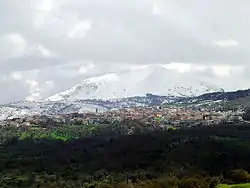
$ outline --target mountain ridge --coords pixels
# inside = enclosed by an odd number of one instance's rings
[[[90,99],[104,99],[102,100],[113,99],[126,98],[136,96],[141,96],[146,94],[144,93],[152,93],[156,95],[172,96],[177,97],[192,97],[201,95],[210,92],[223,92],[225,91],[221,88],[215,85],[200,80],[194,77],[172,71],[169,70],[159,65],[155,66],[150,66],[123,72],[105,74],[100,76],[89,78],[84,80],[80,83],[65,91],[56,94],[45,99],[47,101],[73,100]]]

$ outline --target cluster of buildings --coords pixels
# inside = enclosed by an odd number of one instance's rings
[[[242,112],[238,111],[216,111],[211,109],[201,108],[203,109],[198,108],[174,107],[167,107],[153,106],[151,107],[140,107],[126,108],[99,113],[98,114],[98,110],[94,113],[80,113],[62,114],[46,116],[45,115],[11,119],[6,120],[0,122],[0,126],[23,126],[40,125],[45,127],[53,125],[53,126],[69,124],[67,125],[78,125],[101,124],[107,124],[111,123],[115,121],[118,122],[130,119],[133,120],[138,120],[143,123],[147,123],[152,125],[156,125],[161,127],[176,126],[192,126],[213,125],[223,123],[229,123],[242,122]]]
[[[213,125],[223,123],[234,123],[243,122],[242,116],[244,112],[240,111],[231,111],[233,110],[225,111],[216,111],[212,109],[204,108],[197,108],[175,107],[134,107],[136,108],[122,109],[115,111],[110,111],[106,113],[112,117],[118,117],[121,119],[136,119],[146,123],[146,122],[160,124],[161,126],[172,125],[179,126],[183,126],[209,125]]]

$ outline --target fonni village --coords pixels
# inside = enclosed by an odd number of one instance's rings
[[[125,120],[137,120],[143,123],[152,125],[153,127],[160,128],[173,129],[185,126],[189,127],[194,126],[207,126],[220,124],[233,123],[243,123],[244,121],[242,118],[243,111],[239,110],[229,110],[225,111],[217,110],[206,108],[193,108],[170,106],[166,107],[158,106],[153,106],[151,107],[139,107],[127,108],[112,110],[104,112],[98,112],[98,108],[94,112],[78,113],[63,114],[49,115],[41,115],[29,116],[17,118],[9,118],[0,122],[0,126],[17,126],[15,127],[38,125],[84,125],[105,124],[109,124],[115,122],[121,122]]]

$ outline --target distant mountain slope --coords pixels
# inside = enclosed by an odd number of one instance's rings
[[[92,112],[96,112],[96,108],[100,112],[102,112],[110,110],[110,108],[100,104],[99,105],[94,103],[94,102],[81,101],[61,102],[33,102],[19,101],[21,102],[17,102],[0,106],[0,120],[7,119],[22,117],[26,116],[41,115],[42,115],[65,114],[79,112],[79,113]]]
[[[96,112],[97,109],[99,113],[100,112],[104,112],[113,109],[125,108],[141,106],[161,105],[164,101],[173,102],[183,99],[180,97],[175,97],[161,96],[149,94],[145,95],[119,99],[107,100],[88,99],[84,100],[71,100],[53,101],[35,102],[23,101],[11,103],[10,104],[0,105],[0,120],[10,118],[14,118],[26,116],[39,115],[65,114],[79,112],[79,113],[92,112]]]
[[[242,97],[237,99],[226,101],[225,106],[229,108],[241,107],[244,108],[250,108],[250,96],[248,95],[249,96]]]
[[[197,98],[197,99],[206,100],[229,100],[229,101],[238,99],[243,98],[249,96],[250,96],[250,89],[246,90],[242,90],[226,92],[222,92],[208,93],[201,95],[198,97]]]
[[[210,83],[207,83],[197,79],[197,78],[188,76],[177,72],[170,71],[161,66],[157,65],[158,66],[150,66],[139,69],[134,69],[129,71],[123,72],[113,73],[91,78],[84,80],[79,84],[66,91],[57,94],[46,99],[48,101],[73,100],[96,99],[115,99],[131,97],[136,96],[143,96],[147,93],[151,93],[157,95],[167,96],[182,97],[189,97],[198,96],[205,93],[220,92],[224,90]]]
[[[139,106],[163,105],[166,104],[179,104],[190,105],[211,104],[220,106],[221,104],[225,107],[233,107],[246,106],[250,107],[250,89],[248,90],[244,90],[232,92],[221,92],[209,93],[205,94],[195,97],[184,97],[162,96],[151,94],[149,93],[143,96],[137,96],[125,98],[118,99],[104,100],[97,99],[75,100],[46,101],[42,102],[32,102],[24,101],[16,102],[4,105],[0,105],[0,120],[8,118],[14,118],[26,116],[39,115],[63,114],[79,112],[81,113],[90,112],[95,112],[97,108],[98,112],[104,112],[113,109],[125,108]],[[223,103],[219,102],[224,101]]]
[[[201,95],[197,97],[190,97],[182,98],[177,101],[175,101],[175,104],[199,104],[205,104],[203,103],[209,104],[209,102],[219,102],[223,102],[223,106],[226,107],[230,108],[242,106],[250,107],[250,89],[246,90],[242,90],[226,92],[220,92],[208,93]],[[220,103],[216,104],[218,105]]]

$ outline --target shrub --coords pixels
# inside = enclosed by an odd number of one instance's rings
[[[214,188],[218,186],[216,185],[218,185],[220,181],[219,182],[219,178],[201,177],[200,178],[196,177],[191,177],[193,178],[185,178],[181,180],[180,181],[178,188]]]
[[[183,179],[180,181],[179,188],[200,188],[201,186],[201,181],[199,179],[195,178],[186,178],[184,179]]]
[[[218,177],[211,177],[209,181],[209,188],[215,188],[219,185],[220,181],[220,178]]]
[[[229,179],[235,182],[236,183],[244,183],[249,181],[250,180],[250,176],[248,172],[242,169],[236,169],[238,170],[234,170],[229,173]]]
[[[169,176],[165,178],[164,178],[161,180],[159,181],[163,182],[161,183],[167,186],[168,187],[169,187],[173,188],[178,187],[178,186],[180,182],[178,178],[174,176],[169,177]]]

